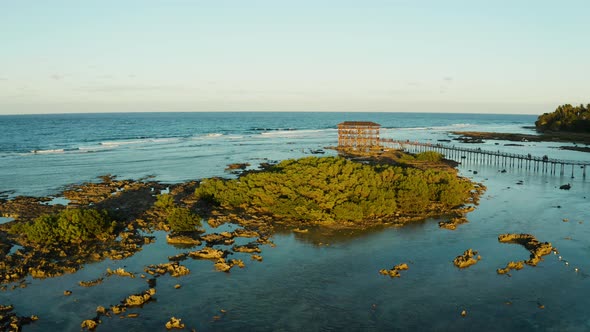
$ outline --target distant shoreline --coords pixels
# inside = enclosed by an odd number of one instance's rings
[[[565,132],[545,132],[538,135],[528,134],[509,133],[487,132],[455,131],[449,132],[455,135],[459,135],[458,140],[468,143],[481,143],[483,139],[492,140],[502,140],[522,142],[567,142],[577,144],[581,144],[590,145],[590,134]],[[571,147],[559,147],[565,149],[584,152],[590,152],[590,148],[586,147]]]

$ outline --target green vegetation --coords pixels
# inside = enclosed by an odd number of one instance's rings
[[[230,180],[215,178],[204,180],[196,191],[197,198],[207,201],[222,210],[269,215],[275,218],[292,222],[328,223],[346,221],[362,224],[382,220],[390,220],[400,216],[420,216],[448,211],[469,201],[475,186],[469,180],[457,177],[454,172],[433,169],[425,170],[380,164],[372,165],[353,162],[339,157],[310,157],[297,160],[287,160],[258,172],[250,172],[236,179]],[[439,158],[429,153],[420,158]]]
[[[155,209],[162,211],[166,216],[166,220],[168,224],[173,232],[188,232],[195,231],[197,227],[201,227],[201,218],[197,215],[193,213],[187,208],[179,207],[175,204],[173,196],[169,194],[162,194],[157,196],[157,200],[154,204]]]
[[[167,211],[175,207],[176,205],[173,196],[169,194],[161,194],[157,196],[156,201],[154,204],[154,207],[159,210]]]
[[[99,211],[91,209],[67,209],[55,214],[48,214],[42,215],[31,222],[16,224],[11,228],[11,233],[24,235],[30,242],[47,244],[56,243],[66,244],[71,243],[79,243],[90,240],[99,240],[103,241],[109,238],[113,234],[116,223],[110,219],[105,211]]]
[[[590,133],[590,104],[587,105],[573,106],[569,104],[561,105],[553,112],[540,115],[535,123],[537,130],[542,131],[559,131],[582,132],[586,132]]]
[[[423,161],[438,162],[442,161],[443,157],[444,156],[440,153],[433,151],[425,151],[427,152],[423,152],[416,155],[416,160]]]
[[[195,231],[195,227],[200,227],[201,225],[200,217],[189,210],[190,209],[180,207],[176,207],[171,209],[167,217],[168,224],[173,232],[188,232]]]

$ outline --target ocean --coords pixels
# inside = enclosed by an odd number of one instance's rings
[[[399,228],[382,229],[329,238],[314,234],[279,233],[273,236],[276,248],[263,247],[263,262],[251,261],[245,253],[231,256],[245,260],[245,269],[234,268],[229,274],[216,272],[209,261],[188,260],[182,263],[192,271],[187,277],[159,277],[156,300],[132,311],[141,314],[136,319],[103,318],[98,330],[135,331],[162,329],[170,316],[180,317],[187,327],[202,331],[326,331],[337,330],[364,331],[403,330],[438,331],[590,331],[589,298],[590,276],[590,184],[580,176],[538,173],[513,168],[502,174],[500,166],[478,164],[464,160],[458,172],[489,187],[476,210],[467,215],[469,222],[452,231],[438,228],[438,220],[430,219]],[[254,169],[261,163],[308,156],[320,149],[330,156],[336,152],[325,148],[337,145],[337,123],[352,120],[373,121],[382,125],[381,137],[432,143],[454,138],[448,131],[489,131],[533,134],[535,115],[412,113],[313,113],[243,112],[235,113],[154,113],[23,115],[0,116],[0,193],[6,197],[55,195],[69,184],[96,181],[100,175],[111,174],[123,179],[150,177],[169,184],[215,176],[233,177],[224,170],[228,164],[247,162]],[[25,327],[25,331],[80,330],[81,321],[93,317],[97,305],[108,306],[146,288],[144,279],[109,278],[97,287],[81,288],[77,281],[95,279],[108,268],[125,267],[128,271],[142,273],[145,265],[167,262],[167,257],[184,251],[166,244],[165,234],[156,231],[157,240],[132,257],[119,261],[109,260],[88,265],[77,273],[50,279],[27,279],[28,287],[0,293],[0,304],[13,304],[20,315],[38,314],[40,320]],[[529,252],[520,245],[498,243],[497,236],[503,233],[529,233],[556,246],[561,254],[547,256],[538,266],[512,272],[510,277],[495,272],[509,262],[528,258]],[[515,142],[491,141],[476,145],[451,141],[453,145],[572,160],[590,161],[590,154],[557,149],[568,143],[522,142],[522,146],[505,146]],[[483,260],[468,269],[458,270],[451,261],[470,247],[478,251]],[[410,268],[395,279],[379,275],[378,271],[406,261]],[[558,189],[565,182],[573,185],[570,191]],[[63,290],[72,289],[73,295],[65,298]],[[181,289],[172,287],[179,282]]]

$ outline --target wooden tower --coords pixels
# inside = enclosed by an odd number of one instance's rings
[[[362,121],[346,121],[338,124],[338,146],[341,147],[364,148],[369,148],[379,146],[379,137],[380,125],[374,122]]]

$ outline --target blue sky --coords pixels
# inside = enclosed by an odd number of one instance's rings
[[[0,2],[0,114],[86,112],[185,111],[352,111],[542,113],[552,111],[560,103],[590,103],[590,42],[590,1],[493,1],[345,0],[333,1],[227,0],[97,1],[36,1],[20,0]]]

